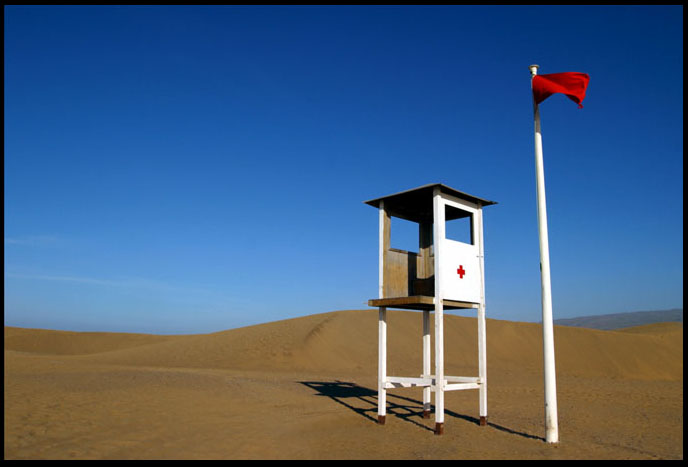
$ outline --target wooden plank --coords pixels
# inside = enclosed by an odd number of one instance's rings
[[[384,297],[405,297],[409,296],[409,277],[415,273],[416,254],[396,249],[387,249],[385,260],[386,258],[384,273]],[[412,262],[414,263],[411,269]]]
[[[444,391],[460,390],[473,389],[478,389],[482,386],[481,385],[477,383],[454,383],[450,384],[446,384],[444,387]]]
[[[430,387],[433,382],[431,379],[422,377],[418,378],[412,377],[394,377],[388,376],[385,382],[385,388],[413,387]]]
[[[433,278],[434,274],[433,237],[433,228],[432,223],[419,223],[419,253],[418,270],[417,279],[429,279]],[[432,285],[433,293],[423,294],[434,296],[434,284]]]
[[[372,299],[368,301],[369,305],[374,307],[385,306],[406,307],[416,305],[422,306],[422,309],[429,309],[434,307],[433,297],[421,296],[413,296],[409,297],[399,297],[379,299]]]
[[[434,301],[434,297],[428,296],[418,296],[385,298],[379,299],[370,299],[367,304],[372,307],[380,307],[382,306],[395,308],[421,310],[431,310],[435,308]],[[448,300],[443,300],[442,302],[444,309],[473,309],[478,308],[478,304],[473,303]]]
[[[460,382],[463,383],[481,383],[480,377],[456,376],[445,376],[445,382],[450,383]],[[436,375],[430,374],[423,377],[429,378],[434,381]]]
[[[385,273],[385,269],[387,261],[387,250],[389,249],[391,236],[390,234],[391,224],[391,220],[389,214],[385,208],[384,201],[380,201],[379,210],[379,295],[378,293],[379,298],[385,297],[384,285],[386,280]]]
[[[454,376],[445,376],[445,380],[448,382],[453,383],[480,383],[481,380],[480,377],[474,377]]]

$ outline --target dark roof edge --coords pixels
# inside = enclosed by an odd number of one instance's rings
[[[449,194],[465,200],[478,203],[483,206],[498,204],[496,201],[491,201],[468,194],[452,188],[440,183],[433,183],[406,190],[389,195],[366,201],[364,203],[374,207],[378,207],[379,201],[415,191],[431,188],[439,186],[443,193]]]

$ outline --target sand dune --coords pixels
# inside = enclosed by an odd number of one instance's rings
[[[143,345],[164,342],[170,337],[142,334],[113,333],[97,332],[79,332],[16,328],[12,327],[5,327],[4,340],[5,350],[13,350],[41,354],[66,355],[75,355],[101,353],[120,349],[133,348]]]
[[[465,459],[610,458],[615,459],[682,458],[683,323],[663,323],[611,331],[555,326],[555,338],[561,443],[554,445],[544,444],[541,330],[540,324],[487,320],[488,396],[489,426],[477,426],[477,390],[447,393],[445,436],[432,435],[433,420],[421,419],[420,388],[390,391],[388,425],[376,426],[377,311],[368,310],[331,312],[203,335],[164,336],[112,333],[81,333],[5,327],[5,459],[49,458],[212,458],[348,458],[452,458]],[[421,313],[389,310],[389,375],[418,376],[421,368]],[[475,318],[448,314],[445,318],[446,374],[477,376],[477,324]]]

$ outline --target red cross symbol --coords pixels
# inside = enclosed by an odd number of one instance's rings
[[[461,280],[466,272],[465,270],[464,270],[462,265],[461,264],[457,270],[457,273],[458,275],[459,273]]]

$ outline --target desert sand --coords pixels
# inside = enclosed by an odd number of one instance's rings
[[[377,425],[377,309],[360,311],[337,311],[209,334],[171,336],[110,333],[85,333],[5,327],[4,412],[4,459],[683,459],[683,323],[664,323],[611,331],[555,326],[559,429],[559,444],[544,442],[544,399],[541,325],[487,319],[488,426],[478,426],[478,390],[446,392],[445,433],[433,435],[434,419],[422,419],[422,391],[419,387],[389,390],[387,424]],[[421,312],[388,311],[388,375],[419,376],[421,369]],[[445,314],[446,375],[477,376],[477,324],[474,316]]]

